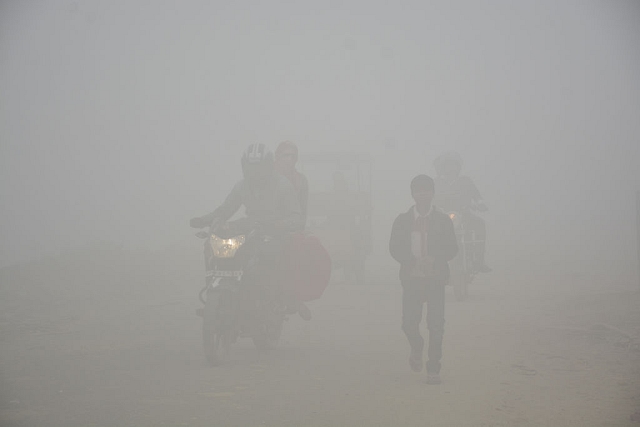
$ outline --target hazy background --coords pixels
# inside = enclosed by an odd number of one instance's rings
[[[435,2],[375,2],[85,1],[1,1],[0,10],[0,267],[97,241],[115,242],[128,247],[156,248],[197,243],[187,220],[215,209],[240,175],[239,155],[250,142],[264,142],[274,147],[285,138],[297,142],[302,152],[339,148],[361,149],[374,155],[375,255],[384,260],[392,218],[410,206],[408,182],[417,173],[433,173],[432,160],[444,150],[457,149],[465,159],[464,173],[473,177],[488,203],[489,264],[518,260],[563,261],[635,259],[635,192],[640,186],[640,5],[637,1]]]

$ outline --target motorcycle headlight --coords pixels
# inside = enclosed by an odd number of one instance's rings
[[[213,252],[214,257],[221,258],[230,258],[234,257],[238,249],[244,244],[245,240],[245,236],[241,235],[228,239],[223,239],[215,235],[212,235],[210,241]]]

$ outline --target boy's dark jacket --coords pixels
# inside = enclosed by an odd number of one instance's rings
[[[452,221],[448,216],[440,211],[434,206],[427,219],[427,254],[434,258],[434,274],[433,283],[439,283],[446,284],[449,278],[449,270],[448,261],[454,258],[458,251],[458,247]],[[411,276],[411,271],[417,261],[411,250],[411,235],[414,223],[414,207],[412,206],[407,212],[399,215],[393,224],[389,245],[391,256],[400,263],[400,271],[399,275],[402,282],[407,281]]]

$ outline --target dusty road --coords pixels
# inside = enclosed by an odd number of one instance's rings
[[[468,301],[457,303],[448,289],[442,385],[425,385],[424,375],[411,372],[407,363],[408,346],[400,328],[400,289],[394,270],[372,271],[369,286],[347,285],[338,272],[322,299],[310,303],[314,318],[308,323],[295,316],[288,320],[279,348],[259,354],[247,338],[233,348],[231,363],[214,369],[205,365],[200,343],[200,319],[194,315],[200,281],[199,261],[168,267],[166,263],[108,251],[97,258],[59,261],[3,270],[0,285],[0,426],[554,426],[639,426],[630,417],[640,409],[640,296],[632,282],[595,275],[559,274],[527,274],[497,271],[476,281]]]

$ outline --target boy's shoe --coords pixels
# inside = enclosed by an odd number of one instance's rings
[[[428,373],[425,382],[427,384],[437,385],[442,383],[440,375],[436,373]]]

